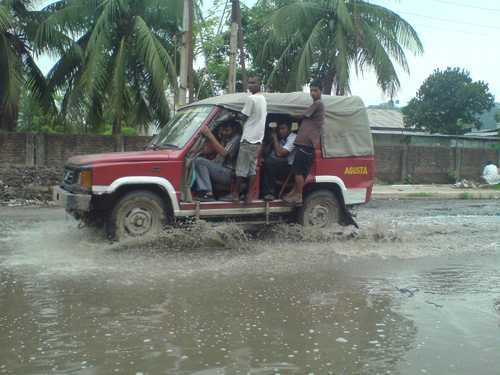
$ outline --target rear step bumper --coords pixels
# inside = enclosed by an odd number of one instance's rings
[[[279,214],[292,213],[295,211],[296,207],[289,205],[285,202],[281,201],[274,201],[267,204],[262,199],[249,204],[225,202],[218,201],[208,202],[180,203],[180,211],[175,214],[180,217],[189,216],[208,217],[227,216],[251,215],[266,214]]]

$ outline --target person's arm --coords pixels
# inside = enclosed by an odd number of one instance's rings
[[[254,100],[249,96],[245,98],[245,103],[243,108],[241,112],[245,120],[246,121],[251,115],[254,109]]]
[[[227,155],[227,151],[225,147],[220,143],[210,129],[206,126],[205,126],[201,129],[201,133],[205,135],[211,143],[215,151],[218,154],[224,157],[228,156]]]
[[[272,136],[272,142],[275,153],[278,157],[284,157],[288,156],[289,152],[289,150],[288,150],[282,146],[281,145],[278,138],[276,131],[273,131]]]
[[[317,109],[318,109],[319,101],[315,101],[317,102],[313,102],[306,110],[306,111],[299,115],[292,116],[293,119],[297,121],[301,121],[306,118],[311,118]]]

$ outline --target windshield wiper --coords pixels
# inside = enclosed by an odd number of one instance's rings
[[[157,146],[153,149],[155,150],[159,149],[163,149],[170,148],[179,149],[179,146],[175,145],[176,144],[163,143],[159,145],[154,145]]]

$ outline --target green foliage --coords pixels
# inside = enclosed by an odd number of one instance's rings
[[[469,127],[479,125],[478,115],[491,109],[494,104],[494,97],[489,91],[488,85],[482,81],[473,81],[468,72],[459,68],[448,68],[444,70],[437,70],[425,80],[416,95],[403,110],[405,121],[405,126],[409,128],[428,131],[432,133],[453,134],[464,134]]]
[[[13,130],[17,123],[18,131],[131,134],[152,125],[159,126],[166,124],[170,116],[170,99],[177,93],[183,0],[55,0],[40,10],[35,10],[35,0],[0,0],[0,129]],[[247,70],[262,77],[272,91],[286,91],[298,89],[312,77],[322,78],[327,93],[333,87],[338,94],[348,93],[351,67],[360,72],[371,68],[377,73],[379,87],[391,95],[400,86],[394,63],[408,71],[405,50],[420,54],[422,46],[413,28],[396,13],[365,0],[259,0],[252,8],[241,6]],[[205,65],[197,69],[194,78],[195,97],[199,99],[223,93],[227,86],[229,58],[229,16],[220,20],[220,12],[226,0],[219,0],[205,18],[202,13],[199,2],[195,2],[195,59]],[[46,78],[35,64],[34,57],[43,53],[58,59]],[[237,71],[237,90],[242,91],[241,72]]]
[[[22,90],[27,89],[33,98],[47,111],[55,111],[46,80],[34,61],[34,54],[40,51],[34,43],[35,31],[41,21],[41,14],[32,10],[33,0],[1,0],[0,5],[0,129],[11,131],[15,129],[18,116]]]
[[[170,112],[167,97],[168,88],[176,92],[177,74],[173,56],[176,52],[174,46],[174,41],[179,31],[178,23],[182,9],[180,0],[96,0],[92,1],[70,0],[60,0],[44,8],[48,15],[39,30],[38,41],[41,45],[52,46],[61,57],[49,74],[51,88],[64,92],[61,112],[66,118],[74,111],[84,114],[84,123],[91,129],[98,131],[107,120],[111,122],[114,134],[120,133],[122,127],[131,122],[138,127],[146,127],[151,124],[163,126],[169,120]],[[62,30],[68,35],[79,35],[77,41],[68,43],[64,40],[54,40],[54,30]]]
[[[313,77],[322,79],[325,93],[330,93],[333,87],[338,95],[350,93],[350,73],[353,66],[359,73],[371,69],[375,72],[379,86],[387,93],[392,96],[400,85],[394,63],[398,64],[405,71],[409,71],[405,50],[418,54],[424,50],[415,30],[401,17],[388,9],[363,0],[354,1],[342,0],[279,0],[275,1],[261,1],[257,6],[256,24],[261,27],[256,31],[259,42],[253,48],[262,51],[261,60],[264,68],[273,66],[268,81],[274,89],[276,76],[287,82],[286,89],[299,89]],[[267,37],[265,43],[260,42],[263,36]],[[268,25],[261,21],[259,17],[267,21]],[[277,86],[283,86],[279,81]]]
[[[138,134],[138,130],[132,127],[126,126],[127,127],[122,127],[121,131],[121,135],[126,136],[137,136]],[[106,125],[103,131],[99,132],[99,134],[104,135],[113,135],[113,129],[111,125]]]
[[[457,171],[454,171],[450,170],[449,172],[448,170],[447,177],[448,183],[453,184],[455,184],[459,179],[459,177]]]

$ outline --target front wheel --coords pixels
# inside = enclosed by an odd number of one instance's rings
[[[341,206],[338,198],[336,194],[328,190],[320,190],[310,193],[305,199],[302,207],[299,212],[299,223],[306,227],[328,228],[341,222]]]
[[[145,190],[140,190],[127,193],[117,202],[112,211],[110,216],[109,235],[118,240],[122,240],[128,238],[136,238],[153,235],[158,235],[161,231],[166,221],[165,207],[164,203],[158,195],[152,192]]]

